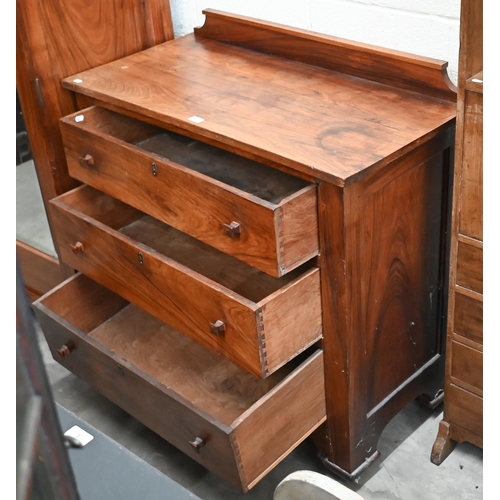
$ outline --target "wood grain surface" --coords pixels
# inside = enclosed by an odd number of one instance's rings
[[[215,40],[261,52],[376,81],[455,101],[456,97],[456,88],[450,80],[446,72],[447,62],[357,42],[304,30],[210,9],[205,9],[202,13],[206,16],[204,25],[194,30],[196,36]]]
[[[347,476],[360,473],[366,462],[376,456],[378,439],[386,424],[403,407],[421,394],[433,397],[443,385],[444,347],[444,326],[442,322],[447,261],[447,242],[444,234],[449,221],[449,199],[448,192],[454,135],[451,129],[397,160],[382,172],[373,174],[343,189],[326,182],[319,183],[318,198],[320,226],[320,249],[321,289],[323,309],[323,340],[328,421],[326,426],[318,431],[316,439],[335,472],[343,471]]]
[[[483,396],[483,355],[482,350],[475,349],[460,342],[453,340],[450,356],[451,356],[451,373],[452,383],[469,391],[481,397]]]
[[[455,104],[418,93],[280,58],[189,35],[63,80],[64,87],[98,100],[104,107],[110,106],[123,112],[140,114],[147,120],[184,130],[186,134],[243,155],[253,155],[340,185],[348,184],[372,168],[380,168],[391,160],[414,148],[426,134],[435,134],[455,119]],[[203,118],[203,123],[195,123],[189,119],[193,116]]]
[[[233,443],[237,444],[241,472],[250,489],[265,475],[297,446],[326,419],[323,364],[323,352],[318,350],[300,366],[301,370],[297,370],[288,376],[287,383],[273,389],[238,420],[234,424]]]
[[[468,91],[465,95],[465,109],[463,134],[465,139],[462,148],[460,195],[460,214],[459,233],[481,240],[483,239],[483,123],[483,94]]]
[[[65,278],[58,260],[17,239],[16,241],[16,256],[20,266],[25,286],[31,300],[38,298],[62,282]]]
[[[451,438],[457,442],[468,441],[482,448],[483,446],[483,398],[468,391],[451,383],[448,388],[449,394],[449,404],[448,413],[449,417],[445,420],[450,422],[452,429]]]
[[[483,244],[482,213],[483,196],[482,191],[483,135],[483,1],[463,0],[461,4],[460,45],[458,75],[458,90],[452,223],[451,228],[450,265],[448,307],[447,358],[444,396],[444,413],[435,445],[437,464],[443,461],[456,442],[468,441],[482,448],[483,419],[482,392],[482,353],[483,327],[482,323],[483,305],[482,291],[483,285]],[[454,355],[459,355],[459,363]]]
[[[133,0],[23,0],[16,0],[16,85],[39,183],[50,226],[52,228],[51,214],[48,200],[80,184],[68,174],[58,120],[78,109],[74,95],[61,87],[61,79],[77,72],[84,71],[173,38],[173,31],[169,0],[147,0],[139,3]],[[66,278],[74,272],[60,260],[61,271]],[[56,252],[58,248],[57,234],[52,231]]]
[[[88,213],[71,208],[70,199],[56,201],[68,243],[80,242],[85,250],[67,256],[75,266],[159,317],[168,312],[167,322],[204,342],[203,324],[225,322],[227,337],[237,328],[249,329],[234,346],[239,356],[235,363],[261,377],[273,356],[269,351],[274,343],[275,366],[280,366],[279,355],[294,335],[306,336],[320,324],[315,313],[321,309],[327,423],[321,427],[323,446],[332,469],[350,478],[378,457],[376,446],[383,428],[404,406],[422,394],[432,401],[443,387],[444,320],[451,185],[455,115],[454,93],[443,76],[445,64],[306,33],[257,21],[210,13],[206,29],[65,79],[64,87],[102,107],[262,163],[318,184],[319,271],[311,262],[283,277],[289,279],[257,302],[167,256],[146,243],[103,225]],[[300,440],[288,432],[299,428],[299,416],[277,434],[276,427],[283,419],[273,408],[293,404],[290,414],[297,415],[318,405],[301,406],[299,398],[277,395],[277,387],[252,406],[255,419],[247,430],[241,421],[242,440],[231,440],[244,484],[254,484]],[[278,226],[299,241],[301,222],[295,221],[300,208],[288,212],[276,210]],[[272,450],[272,463],[262,463],[262,454],[276,434],[289,444]],[[121,150],[120,163],[132,152],[129,145]],[[321,306],[305,304],[321,295]],[[307,52],[315,55],[307,65],[302,54]],[[276,425],[260,429],[266,417]],[[275,43],[275,54],[261,52]],[[210,339],[218,349],[225,341]],[[133,280],[136,298],[127,285]],[[307,206],[315,206],[310,191]],[[320,417],[304,435],[322,422]],[[263,32],[271,40],[262,44]],[[232,356],[226,346],[220,353]],[[215,304],[217,316],[209,317]],[[249,438],[263,435],[252,443]]]
[[[93,308],[85,311],[87,317],[97,316],[101,321],[90,320],[90,329],[82,331],[71,323],[69,316],[59,316],[51,307],[57,302],[59,310],[68,311],[76,309],[70,295],[65,299],[66,292],[64,288],[46,299],[50,299],[50,305],[42,299],[35,304],[35,311],[45,335],[53,357],[69,370],[121,408],[199,463],[218,474],[237,488],[241,488],[241,483],[232,447],[228,435],[231,429],[196,407],[169,388],[135,367],[134,365],[87,335],[102,322],[111,323],[113,317],[119,310],[104,312],[99,306],[122,299],[89,279],[84,286],[86,292],[80,289],[80,296],[84,302],[89,302],[84,297],[85,293],[94,295],[100,299],[94,302]],[[69,355],[62,360],[57,353],[61,345],[70,343],[75,346]],[[189,443],[197,437],[201,437],[207,444],[198,454]],[[77,275],[77,280],[84,275]]]
[[[457,286],[455,293],[455,303],[453,329],[454,333],[478,343],[482,345],[483,339],[483,299],[481,294],[476,294],[476,296],[470,296],[466,295],[467,291]]]
[[[477,244],[473,241],[459,241],[458,246],[457,259],[456,264],[457,268],[456,273],[456,283],[461,286],[477,292],[482,293],[483,289],[483,251],[481,243]]]
[[[299,268],[280,278],[273,278],[166,225],[149,217],[142,220],[142,213],[88,186],[82,186],[51,201],[66,260],[83,273],[210,348],[225,355],[235,363],[259,377],[264,378],[322,336],[318,268]],[[210,325],[222,320],[225,330],[224,335],[213,335]],[[266,347],[265,335],[277,340]],[[70,246],[81,245],[81,250],[75,253]],[[291,334],[294,338],[293,342],[285,341]],[[308,301],[296,299],[308,295]],[[280,321],[271,320],[281,315]]]
[[[79,274],[36,302],[34,306],[53,355],[58,361],[126,411],[201,464],[243,491],[247,491],[320,424],[325,420],[323,361],[322,351],[314,349],[265,380],[259,380],[234,365],[225,358],[212,353],[160,321],[83,275]],[[73,345],[71,353],[62,360],[56,350],[63,344]],[[75,292],[82,301],[86,314],[74,313]],[[197,437],[204,441],[198,452],[190,445]]]
[[[253,161],[173,133],[168,132],[100,108],[91,108],[65,118],[61,122],[69,171],[74,177],[123,201],[273,276],[282,276],[318,254],[316,194],[315,185]],[[240,232],[235,238],[226,235],[226,226],[234,221],[240,225]],[[91,155],[93,164],[89,166],[82,164],[80,158]]]

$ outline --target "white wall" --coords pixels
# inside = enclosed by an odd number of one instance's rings
[[[452,80],[456,85],[458,64],[460,0],[170,0],[175,36],[179,37],[192,32],[194,27],[203,25],[205,16],[201,13],[204,8],[211,8],[257,18],[352,40],[448,61],[448,72]]]

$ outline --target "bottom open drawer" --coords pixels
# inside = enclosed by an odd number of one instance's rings
[[[222,356],[212,352],[83,275],[77,274],[35,302],[34,309],[54,358],[116,404],[195,460],[241,490],[246,491],[251,488],[326,419],[323,365],[323,351],[313,348],[302,354],[266,379],[261,380],[242,370]]]

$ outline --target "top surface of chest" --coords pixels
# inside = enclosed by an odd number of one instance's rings
[[[189,35],[68,78],[62,82],[65,87],[97,100],[100,104],[200,138],[221,147],[282,165],[294,170],[341,185],[351,182],[370,169],[393,159],[455,118],[455,103],[446,100],[379,82],[243,48],[193,35]]]

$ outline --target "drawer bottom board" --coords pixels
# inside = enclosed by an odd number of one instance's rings
[[[204,466],[243,491],[251,488],[326,419],[322,351],[312,348],[265,380],[261,380],[242,370],[222,356],[210,351],[83,275],[76,275],[34,303],[34,307],[54,358],[130,414]]]

